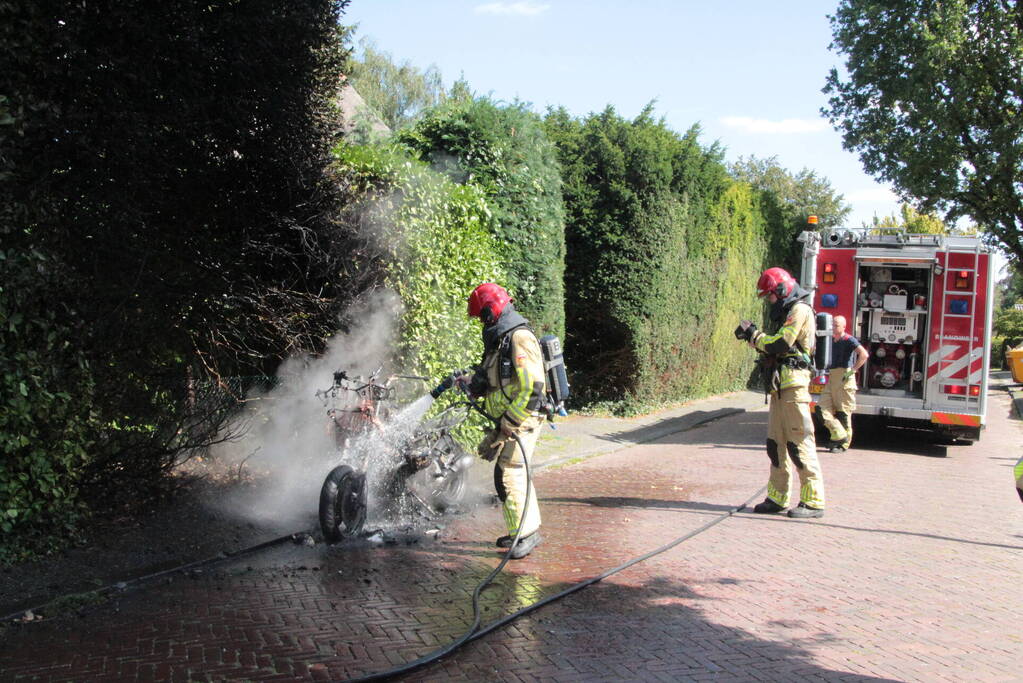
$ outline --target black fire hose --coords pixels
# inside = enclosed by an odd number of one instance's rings
[[[347,680],[353,682],[385,680],[400,676],[440,659],[472,640],[477,633],[481,619],[479,599],[481,593],[503,569],[511,557],[511,553],[519,541],[525,516],[532,495],[531,468],[522,442],[518,434],[512,434],[522,454],[526,469],[527,485],[526,496],[521,516],[511,545],[499,564],[475,588],[472,598],[473,614],[473,621],[468,630],[461,637],[449,644],[417,659],[395,668],[357,678]],[[466,392],[467,399],[472,408],[495,424],[495,429],[499,429],[500,423],[483,410],[471,396]],[[447,388],[442,385],[430,393],[435,398]],[[489,628],[485,632],[489,632]]]
[[[495,626],[491,625],[482,631],[478,631],[481,618],[479,606],[479,597],[482,592],[503,569],[511,557],[511,553],[519,539],[526,510],[530,501],[531,489],[531,470],[527,460],[524,456],[527,475],[527,492],[522,517],[510,548],[496,568],[475,588],[472,599],[473,613],[473,621],[469,628],[464,635],[450,644],[399,667],[357,678],[346,680],[354,682],[386,680],[403,675],[442,658],[479,636],[492,630]],[[515,438],[522,450],[522,442],[516,434]]]
[[[595,577],[588,579],[521,609],[480,629],[479,595],[503,569],[510,558],[511,551],[517,545],[532,491],[531,480],[531,468],[520,438],[516,433],[515,438],[522,453],[527,475],[527,494],[515,536],[508,551],[497,566],[474,590],[472,600],[474,618],[471,626],[462,636],[448,645],[401,666],[357,678],[346,679],[346,683],[386,680],[401,676],[441,659],[467,643],[475,640],[543,606],[567,596],[670,549],[718,524],[744,509],[765,492],[767,487],[763,487],[744,503],[691,532],[645,554],[632,559]],[[480,413],[493,421],[491,417],[478,406],[470,397],[469,403]]]

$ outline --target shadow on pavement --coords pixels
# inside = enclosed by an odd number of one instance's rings
[[[960,538],[927,533],[911,532],[894,529],[868,528],[837,524],[815,520],[811,523],[816,526],[875,534],[918,537],[963,544],[1013,550],[1023,550],[1023,546],[1015,546],[1011,545],[978,541],[965,538]],[[757,515],[748,510],[743,513],[748,513],[750,518],[764,522],[792,523],[787,518],[780,514],[776,515]]]
[[[926,430],[918,430],[887,426],[875,428],[862,428],[854,432],[852,454],[857,450],[880,451],[887,453],[896,452],[902,454],[940,458],[947,457],[950,445],[938,442],[938,436]]]
[[[276,549],[269,564],[246,561],[122,594],[111,602],[85,610],[72,620],[56,618],[7,630],[0,656],[0,670],[26,678],[86,680],[101,672],[112,680],[131,678],[185,679],[200,671],[226,678],[344,679],[386,670],[434,651],[462,635],[472,620],[471,595],[495,564],[473,556],[484,544],[474,540],[457,550],[450,546],[362,549],[333,553],[320,546]],[[712,601],[732,599],[720,588],[741,583],[727,574],[691,582],[659,575],[638,586],[617,584],[609,578],[516,620],[499,630],[412,674],[410,680],[436,679],[489,680],[501,679],[690,680],[719,676],[749,680],[891,681],[823,667],[800,641],[827,642],[836,640],[814,615],[771,623],[765,635],[713,622],[702,606]],[[569,571],[563,560],[541,558],[508,568],[480,598],[484,627],[630,559],[607,557],[599,564],[575,565],[579,581],[546,581],[536,572]]]
[[[733,408],[725,408],[712,411],[697,410],[680,416],[659,421],[633,429],[620,431],[599,436],[601,440],[624,444],[641,444],[656,440],[674,433],[688,430],[710,421],[742,413],[743,409]]]
[[[659,575],[640,586],[617,585],[608,579],[513,622],[500,632],[466,646],[460,654],[422,669],[415,676],[416,680],[425,679],[485,675],[489,680],[526,671],[527,677],[560,679],[575,676],[588,681],[648,680],[701,680],[717,677],[758,680],[881,681],[894,680],[828,669],[817,664],[812,651],[796,643],[809,636],[816,644],[835,641],[833,634],[819,630],[811,614],[806,622],[795,618],[771,623],[774,639],[762,638],[741,629],[713,623],[705,617],[699,602],[719,600],[684,582]],[[537,588],[529,578],[501,577],[500,581],[511,581],[512,585],[493,593],[514,604],[520,579],[527,590]],[[725,586],[740,583],[729,576],[701,580],[705,584]],[[547,585],[537,598],[548,597],[572,584]],[[514,658],[494,658],[495,652],[514,652]]]
[[[691,510],[717,512],[721,513],[731,511],[736,506],[704,503],[693,501],[669,501],[653,499],[621,497],[547,498],[542,496],[540,498],[541,503],[584,504],[597,507],[622,509],[631,508],[670,510]]]

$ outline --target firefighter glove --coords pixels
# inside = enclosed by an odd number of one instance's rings
[[[505,441],[499,430],[496,429],[489,432],[480,443],[477,449],[478,455],[483,459],[489,461],[493,461],[500,452],[504,445]]]
[[[454,386],[468,394],[473,371],[470,369],[458,369],[452,374]]]
[[[471,397],[476,397],[483,396],[486,392],[489,383],[485,369],[481,366],[476,366],[468,384],[468,392]]]
[[[499,423],[499,428],[502,435],[510,438],[514,438],[514,436],[518,431],[518,426],[513,424],[507,417],[502,416],[502,417]]]
[[[746,341],[750,341],[758,329],[755,324],[747,320],[741,320],[734,332],[736,339]]]

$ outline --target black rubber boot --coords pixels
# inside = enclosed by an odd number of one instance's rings
[[[521,559],[527,556],[540,543],[542,539],[539,531],[535,531],[528,536],[520,538],[518,543],[514,547],[509,550],[508,554],[511,559]]]
[[[769,498],[765,498],[765,500],[754,507],[752,512],[760,514],[770,514],[780,512],[785,508]]]
[[[824,512],[823,509],[816,508],[809,506],[804,503],[800,502],[797,507],[790,509],[787,514],[791,518],[818,518],[823,517]]]
[[[831,441],[828,445],[828,451],[831,453],[838,453],[845,452],[847,449],[846,445],[842,442],[838,441]]]
[[[497,538],[496,543],[496,547],[501,548],[507,548],[511,547],[514,536],[512,535],[504,535]]]

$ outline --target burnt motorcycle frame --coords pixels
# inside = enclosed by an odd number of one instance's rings
[[[361,534],[369,512],[369,483],[367,476],[376,457],[399,464],[383,474],[383,480],[371,483],[381,492],[384,506],[397,505],[400,500],[412,499],[428,514],[442,513],[464,500],[472,457],[455,440],[454,431],[465,422],[472,407],[468,401],[457,402],[433,418],[417,426],[411,434],[393,435],[382,424],[390,415],[390,403],[395,399],[393,381],[401,379],[428,381],[418,376],[393,375],[382,383],[377,380],[378,371],[366,378],[349,379],[343,372],[335,373],[333,387],[316,393],[328,404],[328,415],[336,446],[342,454],[356,450],[357,462],[353,464],[340,464],[330,470],[321,487],[319,506],[319,522],[325,541],[336,542]],[[357,439],[372,433],[377,437],[360,442],[360,449],[353,449]]]

